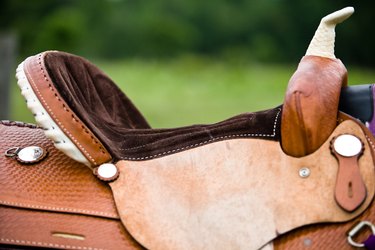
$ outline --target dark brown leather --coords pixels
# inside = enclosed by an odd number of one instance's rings
[[[0,152],[4,152],[11,147],[23,147],[35,145],[40,146],[48,151],[48,156],[40,162],[32,165],[22,164],[15,159],[7,157],[2,153],[0,159],[0,244],[41,247],[87,249],[139,249],[140,247],[132,238],[120,222],[110,189],[106,184],[98,180],[87,167],[72,160],[56,149],[44,135],[42,129],[20,123],[8,122],[0,122]],[[84,240],[68,239],[52,235],[57,234],[71,234],[84,237]]]
[[[26,60],[24,69],[30,81],[35,78],[36,82],[31,84],[35,93],[39,88],[51,97],[47,101],[53,114],[60,115],[72,124],[77,121],[70,121],[72,113],[86,125],[90,134],[94,134],[106,148],[115,162],[122,159],[131,160],[144,160],[155,158],[182,151],[210,143],[235,138],[260,138],[270,140],[279,140],[280,107],[255,113],[244,113],[221,122],[207,125],[196,125],[178,128],[166,129],[151,129],[141,114],[120,89],[97,67],[81,57],[64,52],[52,51],[46,51],[40,55],[32,56]],[[48,82],[53,85],[53,91],[43,86],[49,85],[39,76],[47,73]],[[82,146],[95,149],[95,142],[82,140]],[[72,127],[68,132],[80,134],[82,130],[79,126],[76,130]],[[61,106],[62,99],[68,104],[70,112],[66,112],[67,106]],[[27,65],[42,65],[44,74],[38,67],[33,68]],[[101,159],[93,157],[96,163],[102,163]],[[61,100],[56,100],[54,94],[57,94]]]
[[[318,149],[327,139],[332,132],[336,127],[340,92],[341,88],[347,84],[347,72],[345,67],[340,60],[314,56],[305,56],[302,59],[296,71],[289,82],[284,101],[281,125],[281,137],[282,147],[285,153],[291,156],[299,157],[307,155]]]

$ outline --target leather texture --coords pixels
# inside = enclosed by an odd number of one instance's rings
[[[357,155],[353,157],[346,157],[339,154],[336,151],[334,154],[338,161],[339,168],[336,181],[335,198],[338,204],[344,209],[349,212],[355,211],[363,202],[366,198],[367,192],[366,187],[363,180],[358,163],[358,160],[361,154]]]
[[[279,146],[280,134],[285,133],[286,139],[281,140],[283,144],[286,143],[292,146],[292,150],[299,152],[295,155],[303,160],[303,156],[318,152],[323,143],[330,144],[326,141],[331,135],[332,129],[335,129],[337,125],[337,105],[335,105],[338,98],[341,86],[345,84],[346,78],[346,70],[340,70],[340,62],[335,60],[318,58],[310,56],[303,59],[298,70],[291,80],[291,86],[287,93],[286,100],[282,111],[283,117],[286,121],[281,123],[287,129],[280,133],[280,120],[276,118],[281,114],[279,108],[252,114],[247,114],[241,115],[220,123],[207,126],[200,125],[176,129],[164,130],[157,130],[146,128],[125,127],[123,131],[116,131],[115,135],[121,134],[123,136],[116,136],[121,142],[118,148],[116,143],[108,148],[109,143],[104,141],[102,136],[98,137],[103,145],[94,142],[99,140],[96,137],[100,131],[95,130],[93,134],[90,125],[86,126],[86,122],[82,121],[79,114],[68,108],[67,103],[63,101],[70,99],[62,96],[65,92],[55,86],[54,87],[56,76],[51,77],[48,73],[51,73],[51,68],[57,65],[52,63],[49,70],[45,64],[44,56],[47,54],[41,54],[27,60],[25,64],[25,72],[31,85],[38,97],[52,115],[57,115],[57,123],[62,124],[61,128],[68,134],[77,133],[70,138],[81,143],[82,148],[80,148],[93,165],[109,160],[113,155],[115,159],[124,159],[129,161],[123,161],[135,165],[140,164],[139,171],[146,170],[146,173],[155,166],[148,165],[153,162],[167,160],[171,154],[175,154],[179,156],[185,153],[189,154],[193,151],[205,151],[205,147],[210,149],[203,155],[195,159],[205,159],[216,150],[210,148],[218,145],[226,144],[226,150],[219,150],[215,156],[224,157],[221,162],[219,159],[202,163],[206,169],[210,168],[210,164],[215,163],[216,171],[225,164],[225,160],[235,156],[231,155],[225,156],[224,151],[235,148],[232,143],[242,142],[248,140],[253,140],[258,145],[253,147],[249,150],[255,158],[251,158],[249,162],[258,162],[257,151],[261,151],[267,148],[262,146],[270,144]],[[256,215],[263,213],[253,211],[254,220],[250,223],[243,224],[245,220],[239,220],[238,224],[234,226],[231,235],[227,235],[225,230],[218,234],[218,238],[209,237],[213,242],[192,241],[195,245],[186,247],[203,248],[221,248],[237,246],[257,248],[261,247],[278,236],[278,234],[284,233],[296,227],[311,223],[348,220],[356,216],[366,208],[373,196],[373,188],[369,182],[369,178],[374,175],[372,174],[365,174],[366,187],[370,193],[365,202],[360,208],[350,215],[336,218],[338,213],[330,213],[336,215],[332,217],[321,217],[324,211],[321,211],[318,216],[311,220],[306,219],[305,213],[299,214],[295,212],[296,219],[288,223],[270,219],[267,223],[263,223],[264,217]],[[150,210],[140,218],[140,214],[144,213],[147,209],[147,199],[141,200],[141,204],[133,207],[142,207],[143,210],[128,214],[126,219],[123,218],[123,222],[137,239],[147,247],[154,249],[165,249],[177,247],[181,245],[173,245],[174,239],[167,239],[168,244],[162,242],[165,237],[165,232],[171,232],[166,235],[178,236],[178,230],[172,227],[165,230],[165,222],[156,220],[144,227],[142,220],[147,220],[152,217],[158,217],[157,213],[154,214],[154,210]],[[61,206],[67,204],[68,208],[64,208],[63,212],[67,213],[108,218],[112,216],[114,220],[118,220],[118,215],[115,213],[97,215],[98,211],[93,211],[84,207],[85,203],[80,204],[82,197],[73,202],[73,211],[67,201],[63,200],[60,205],[58,200],[50,199],[51,203],[46,205],[43,199],[27,199],[31,196],[27,192],[25,196],[21,196],[19,200],[9,202],[9,204],[23,204],[19,201],[26,201],[31,204],[30,207],[36,208],[40,208],[46,211],[51,210],[59,210]],[[121,188],[117,188],[115,194],[122,218],[124,213],[128,213],[124,207],[124,203],[127,209],[134,204],[134,200],[128,198],[140,194],[150,194],[157,189],[151,186],[151,190],[144,192],[140,192],[141,188],[134,191],[135,185],[125,191],[129,192],[133,190],[130,195],[123,196],[123,187],[130,184],[126,181],[122,183]],[[322,70],[324,77],[319,80],[332,80],[333,84],[325,94],[323,89],[315,90],[316,83],[309,84],[303,87],[302,83],[310,82],[309,80],[317,76],[313,72],[321,72],[320,66],[328,71]],[[265,232],[262,237],[250,238],[255,235],[259,235],[258,231],[249,229],[247,232],[251,233],[246,239],[241,242],[235,242],[231,239],[238,236],[238,234],[243,235],[241,230],[252,225],[258,225],[257,229],[262,225],[268,225],[263,229]],[[230,175],[223,175],[211,183],[221,183],[221,185],[230,179]],[[197,235],[194,240],[206,234],[200,230],[205,230],[205,225],[196,230],[189,230]],[[186,165],[195,166],[191,161],[195,162],[199,165],[198,161],[189,156]],[[110,151],[111,155],[105,150],[103,144],[110,150],[119,149],[123,151],[117,154]],[[330,178],[335,174],[331,174],[325,183],[335,186],[334,181],[335,178]],[[69,75],[61,77],[65,80],[73,78],[69,70],[57,71],[55,72],[69,72]],[[253,178],[263,180],[261,176],[266,176],[264,168],[257,166],[262,172],[260,172],[260,178]],[[162,194],[153,196],[159,198],[168,197],[169,192],[162,192]],[[332,163],[337,161],[327,148],[327,158],[329,154]],[[329,96],[334,95],[333,100],[321,100],[322,96]],[[266,207],[260,206],[252,206],[249,210],[258,208],[264,212]],[[192,197],[195,193],[202,195],[204,191],[200,192],[190,191],[188,192]],[[157,235],[158,242],[150,244],[150,238],[155,239],[155,235]],[[330,107],[325,110],[320,106],[322,102]],[[226,221],[222,221],[221,225],[230,227],[231,225]],[[147,183],[153,183],[158,178],[150,178]],[[173,203],[167,199],[162,202],[169,205]],[[230,207],[229,211],[237,211],[237,207]],[[336,209],[337,204],[333,202],[329,204]],[[181,160],[171,165],[184,164]],[[55,52],[50,54],[61,56],[60,52]],[[160,210],[164,213],[168,211],[168,207]],[[366,149],[367,160],[371,153]],[[292,190],[307,190],[305,189],[296,187]],[[14,193],[8,196],[13,198],[18,196]],[[276,217],[282,219],[288,217],[285,215]],[[102,202],[112,202],[113,208],[113,200],[109,199]],[[139,181],[136,177],[131,183],[135,183]],[[362,135],[361,140],[367,141],[366,137]],[[237,160],[246,159],[243,157],[237,156]],[[276,211],[271,211],[269,215],[270,218]],[[67,55],[67,62],[71,59],[71,55]],[[233,131],[239,134],[239,136],[233,136]],[[283,147],[284,151],[288,154],[287,147]],[[228,240],[235,245],[227,245]],[[275,198],[266,202],[275,201],[279,199]],[[315,111],[310,111],[307,107],[311,107]],[[145,231],[150,230],[154,230],[157,229],[151,233]],[[257,196],[252,202],[254,205],[254,200],[258,201]],[[304,143],[312,141],[311,145]],[[329,168],[332,173],[338,173]],[[91,200],[96,200],[96,197],[91,197]],[[303,143],[300,143],[299,139],[303,139]],[[311,203],[317,204],[320,202],[316,201]],[[280,159],[275,162],[284,162]],[[243,163],[238,166],[247,166]],[[364,168],[368,171],[369,165]],[[310,195],[301,195],[305,198]],[[233,150],[237,152],[243,152],[240,150]],[[92,176],[91,172],[87,170],[90,176]],[[22,189],[27,189],[30,187],[22,187]],[[198,202],[204,200],[197,198]],[[72,106],[77,106],[74,101]],[[189,174],[184,173],[184,178]],[[117,181],[112,184],[112,186],[116,185]],[[325,166],[324,161],[320,165]],[[293,181],[287,181],[287,183],[293,183]],[[299,199],[291,199],[296,202]],[[332,116],[334,109],[336,113]],[[215,177],[216,172],[211,175]],[[264,191],[262,187],[258,190]],[[277,187],[273,189],[280,191]],[[311,218],[315,216],[312,212]],[[30,182],[33,186],[36,183]],[[85,231],[78,228],[78,231]],[[200,186],[195,184],[190,186]],[[56,189],[52,191],[56,194]],[[323,204],[322,208],[327,208]],[[310,209],[313,213],[315,209]],[[139,163],[132,162],[137,160]],[[279,182],[275,179],[274,183]],[[211,139],[205,139],[206,136]],[[284,195],[278,195],[279,198]],[[338,75],[335,74],[337,69]],[[342,186],[345,188],[346,183]],[[109,127],[111,131],[113,127]],[[111,137],[107,140],[111,141]],[[296,170],[292,173],[296,174]],[[333,187],[330,192],[335,189]],[[105,124],[100,122],[100,125]],[[362,163],[364,158],[361,158]],[[128,174],[129,171],[124,171]],[[248,187],[247,190],[252,189]],[[255,194],[257,190],[254,189]],[[101,213],[104,211],[100,209]],[[222,235],[226,236],[224,239]]]
[[[288,250],[292,249],[305,250],[329,250],[336,249],[345,250],[364,249],[351,246],[348,242],[347,237],[348,232],[359,222],[364,221],[375,223],[375,207],[373,201],[369,208],[360,216],[346,223],[338,223],[309,225],[294,230],[275,239],[273,243],[274,250]],[[372,233],[370,229],[366,228],[359,232],[354,239],[356,242],[361,243],[365,241]]]
[[[340,93],[342,87],[347,86],[347,72],[345,67],[340,60],[314,56],[305,56],[302,59],[296,71],[291,78],[288,85],[284,101],[281,124],[281,135],[282,147],[285,153],[292,156],[297,157],[305,156],[314,152],[325,142],[337,125],[337,119]]]
[[[109,161],[106,157],[101,158],[97,143],[98,139],[110,154],[112,161],[125,160],[141,161],[164,156],[214,142],[234,138],[260,138],[268,140],[280,140],[280,119],[275,120],[275,116],[280,114],[280,107],[252,113],[244,113],[214,124],[202,125],[193,125],[179,128],[161,129],[153,129],[149,127],[143,116],[121,90],[117,87],[113,81],[94,65],[81,57],[64,52],[54,51],[46,51],[41,54],[30,57],[24,62],[23,70],[33,91],[52,119],[85,156],[93,166]],[[92,134],[95,140],[89,138]],[[84,123],[84,129],[80,127]]]
[[[26,76],[35,94],[54,121],[74,143],[85,157],[89,160],[92,165],[98,165],[110,161],[112,158],[100,141],[86,126],[74,112],[70,109],[68,104],[64,100],[56,89],[48,73],[44,64],[44,56],[47,54],[43,53],[31,58],[26,59],[25,62],[24,68]]]
[[[102,217],[57,211],[46,211],[40,208],[22,207],[2,203],[0,207],[0,249],[40,248],[71,249],[142,249],[127,232],[118,220]],[[65,182],[59,188],[71,190],[63,196],[58,193],[48,193],[43,196],[47,199],[56,200],[70,198],[71,207],[82,207],[82,195],[86,195],[80,191],[89,189],[96,192],[94,197],[98,197],[99,203],[96,198],[91,197],[91,208],[104,207],[107,212],[115,212],[112,199],[107,186],[93,178],[91,172],[83,165],[73,161],[55,149],[45,137],[41,129],[33,125],[16,122],[2,122],[0,126],[0,149],[2,153],[12,145],[27,146],[31,144],[37,144],[49,149],[49,156],[43,161],[34,165],[22,165],[15,160],[1,156],[0,167],[0,185],[8,185],[0,189],[1,200],[5,201],[9,197],[4,195],[11,189],[17,189],[17,195],[13,191],[12,196],[21,195],[26,192],[31,198],[26,199],[27,203],[34,197],[39,197],[36,193],[47,189],[41,183],[33,181],[35,174],[21,177],[24,184],[17,182],[18,175],[22,175],[32,168],[42,168],[48,170],[48,175],[40,176],[39,180],[48,180],[53,187],[53,182],[58,182],[58,179],[65,178]],[[365,220],[375,222],[375,207],[372,201],[369,208],[360,216],[345,223],[328,223],[303,226],[283,235],[278,236],[271,244],[275,250],[303,249],[310,250],[326,250],[337,249],[350,250],[357,249],[347,244],[347,231],[359,221]],[[85,242],[53,236],[51,233],[73,233],[79,236],[85,236]],[[361,231],[356,239],[359,243],[367,238],[371,232],[367,231]],[[73,172],[76,178],[72,181],[62,175]],[[17,175],[11,175],[13,180],[9,180],[8,174],[16,171]],[[85,183],[82,189],[81,180],[91,180]],[[20,185],[26,185],[27,189],[20,189]],[[346,116],[342,116],[341,121],[349,118]],[[77,167],[80,171],[69,169]],[[369,133],[368,139],[373,139]],[[26,183],[33,182],[33,186]],[[371,145],[375,145],[373,140]]]
[[[374,181],[375,177],[372,153],[373,148],[361,127],[356,121],[348,120],[340,123],[323,145],[314,153],[301,158],[290,157],[282,151],[278,142],[255,139],[236,139],[214,143],[160,158],[142,162],[121,161],[116,164],[120,172],[119,178],[110,184],[123,223],[136,240],[149,249],[258,249],[282,234],[304,225],[326,222],[343,222],[354,218],[366,209],[374,197]],[[335,189],[338,172],[338,160],[331,154],[330,143],[336,136],[347,133],[354,135],[364,143],[365,147],[363,154],[359,159],[360,173],[367,189],[367,198],[358,210],[349,213],[338,205],[335,200]],[[302,179],[298,171],[303,167],[308,167],[311,171],[311,176]]]
[[[108,185],[98,180],[87,167],[72,160],[56,149],[44,135],[42,129],[35,126],[12,122],[1,122],[0,127],[0,152],[4,152],[13,147],[23,147],[37,145],[49,151],[47,157],[40,162],[32,165],[23,164],[12,158],[1,155],[0,164],[0,244],[67,249],[139,249],[140,245],[135,242],[120,222],[110,189]],[[61,237],[68,235],[79,235],[85,239],[70,239]]]

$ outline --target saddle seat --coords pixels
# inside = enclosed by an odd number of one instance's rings
[[[73,137],[77,139],[88,154],[95,154],[99,152],[105,152],[103,162],[98,162],[94,165],[109,161],[110,156],[115,162],[122,159],[135,160],[142,160],[154,158],[220,140],[231,138],[257,137],[272,140],[280,140],[280,107],[262,112],[242,114],[216,124],[204,125],[198,125],[169,129],[151,129],[146,120],[129,99],[102,71],[85,59],[65,52],[49,51],[28,59],[25,63],[27,77],[31,79],[32,86],[42,98],[48,100],[49,108],[53,110],[54,118],[65,124],[66,127],[75,125],[75,129],[69,130]],[[95,138],[95,142],[82,140],[82,135],[90,134],[90,138]],[[58,147],[66,142],[56,141]],[[43,116],[39,114],[35,114],[36,119]],[[46,128],[53,131],[51,127]]]

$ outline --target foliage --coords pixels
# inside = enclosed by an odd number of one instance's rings
[[[30,1],[21,0],[1,0],[0,5],[0,32],[10,30],[17,33],[20,39],[19,49],[23,57],[43,50],[57,49],[92,57],[119,58],[126,57],[168,57],[188,53],[214,55],[226,58],[231,57],[243,57],[262,62],[294,62],[302,56],[321,18],[328,13],[353,4],[357,11],[352,18],[339,27],[337,49],[337,53],[346,63],[350,62],[369,66],[375,64],[373,57],[375,50],[375,34],[372,32],[374,1],[359,1],[339,0],[335,1],[317,0],[300,1],[296,0],[216,0],[212,1],[190,0],[37,0]]]
[[[249,112],[276,107],[282,103],[289,78],[296,68],[297,63],[289,65],[267,65],[246,61],[230,61],[213,59],[205,57],[185,56],[180,58],[158,60],[140,59],[110,61],[92,61],[97,65],[113,79],[145,116],[153,127],[170,127],[181,126],[196,123],[212,123],[225,119],[243,112]],[[10,119],[34,122],[34,118],[26,108],[26,104],[20,94],[19,90],[14,82],[12,93],[12,110]],[[362,84],[372,82],[375,78],[375,72],[362,69],[349,67],[349,84]]]

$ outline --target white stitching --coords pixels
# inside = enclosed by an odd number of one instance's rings
[[[59,247],[65,249],[74,249],[93,250],[105,250],[102,248],[90,247],[86,247],[67,245],[62,245],[54,243],[39,242],[26,240],[10,239],[4,238],[0,238],[0,241],[3,242],[7,243],[24,244],[40,246],[51,247]]]
[[[373,150],[375,151],[375,145],[373,144],[371,139],[365,134],[365,136],[367,140],[370,144]]]
[[[60,207],[52,207],[46,206],[32,205],[23,203],[11,202],[0,200],[0,204],[9,206],[24,207],[35,209],[42,209],[56,211],[64,212],[68,212],[81,213],[90,215],[96,215],[105,216],[118,219],[118,216],[115,214],[111,214],[111,213],[95,211],[91,210],[77,209],[68,208]]]
[[[173,153],[179,152],[188,149],[196,147],[213,142],[219,140],[223,140],[241,137],[275,137],[276,133],[277,120],[281,111],[280,107],[279,110],[276,115],[275,118],[273,128],[273,133],[271,134],[259,134],[257,133],[253,134],[249,133],[245,134],[237,134],[231,135],[221,136],[214,138],[198,143],[179,148],[162,152],[157,154],[143,157],[124,157],[120,159],[125,160],[145,160],[154,158]]]
[[[36,88],[35,89],[39,95],[40,98],[46,106],[51,115],[52,115],[59,125],[63,130],[66,133],[71,137],[76,144],[90,159],[96,166],[97,164],[97,163],[94,158],[90,155],[90,153],[85,150],[85,149],[75,138],[61,123],[49,106],[41,94],[38,88],[37,89],[37,85],[32,77],[30,77],[31,80]],[[41,60],[42,54],[39,54],[38,57],[38,63],[42,68]],[[43,69],[41,69],[41,72],[43,76],[45,76],[46,75]],[[49,80],[45,77],[44,78],[47,83],[48,81]]]

